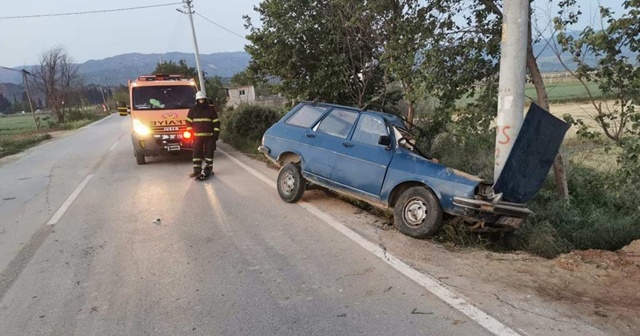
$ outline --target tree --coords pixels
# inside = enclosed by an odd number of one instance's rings
[[[227,101],[227,96],[224,83],[222,81],[222,77],[216,76],[211,78],[207,78],[205,82],[206,90],[209,99],[211,99],[217,111],[223,111]]]
[[[232,85],[239,86],[244,86],[255,85],[259,80],[254,77],[247,69],[233,75],[230,80],[230,84]]]
[[[626,176],[637,179],[640,168],[640,111],[637,107],[640,103],[640,35],[640,1],[626,0],[622,4],[626,12],[618,17],[608,8],[601,6],[599,11],[601,22],[606,22],[607,26],[600,29],[588,26],[575,38],[566,31],[568,27],[577,22],[577,14],[569,9],[575,5],[575,0],[564,1],[560,14],[565,14],[554,21],[559,32],[557,38],[564,51],[568,51],[577,65],[576,71],[570,71],[587,89],[590,100],[597,113],[594,119],[602,132],[594,131],[580,119],[576,120],[568,119],[580,127],[579,134],[591,138],[598,138],[603,134],[623,150],[618,159]],[[610,104],[594,96],[587,87],[588,82],[596,82],[605,99],[613,99],[614,103]],[[596,57],[597,62],[592,64],[584,60],[588,54]]]
[[[73,89],[79,85],[78,67],[72,63],[72,60],[62,48],[57,47],[43,53],[40,59],[40,65],[34,67],[33,72],[34,84],[37,90],[43,93],[46,97],[47,105],[53,109],[57,122],[62,124],[65,120],[65,116],[64,105]]]
[[[0,112],[8,112],[11,106],[11,104],[9,100],[1,93],[0,94]]]
[[[280,79],[280,91],[290,98],[308,100],[316,99],[350,105],[364,106],[384,90],[380,68],[379,49],[373,34],[372,19],[376,16],[363,10],[367,4],[360,1],[337,0],[303,1],[270,0],[262,2],[255,9],[260,14],[261,26],[256,28],[249,17],[245,16],[246,26],[251,32],[247,38],[253,43],[245,48],[252,57],[248,70],[261,79],[273,77]]]
[[[158,63],[155,70],[154,69],[153,74],[167,74],[165,75],[177,74],[182,75],[188,78],[198,78],[197,69],[194,67],[189,67],[185,60],[181,59],[178,63],[174,63],[173,61],[163,62]]]

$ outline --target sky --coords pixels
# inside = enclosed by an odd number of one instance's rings
[[[97,60],[125,53],[138,52],[142,53],[193,52],[194,48],[188,15],[180,13],[175,9],[183,9],[182,0],[91,0],[30,0],[24,1],[0,0],[0,18],[8,17],[80,12],[119,9],[176,3],[174,5],[142,9],[90,14],[12,19],[0,19],[0,66],[11,67],[38,64],[41,54],[55,47],[62,47],[75,62],[80,63],[93,59]],[[261,2],[257,0],[194,0],[193,4],[196,14],[193,16],[200,54],[207,54],[221,52],[243,51],[247,42],[244,38],[247,34],[242,16],[246,14],[258,20],[258,14],[252,9]]]
[[[74,62],[81,63],[127,53],[137,52],[142,53],[193,52],[194,48],[188,16],[177,11],[182,8],[182,0],[102,0],[28,0],[24,1],[0,0],[0,66],[15,67],[38,64],[41,54],[55,47],[63,47]],[[256,22],[259,15],[252,9],[259,4],[260,0],[194,0],[194,20],[200,54],[223,52],[242,51],[247,41],[242,37],[247,35],[244,25],[243,15],[250,15]],[[118,9],[169,4],[175,5],[134,10],[125,10],[105,13],[6,19],[7,17],[41,15]],[[541,29],[545,28],[544,18],[556,14],[558,8],[547,0],[536,0],[534,4],[535,11],[539,16]],[[598,0],[579,0],[583,11],[582,26],[595,19]],[[601,0],[608,6],[619,9],[622,0]]]

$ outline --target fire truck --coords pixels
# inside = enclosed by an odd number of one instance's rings
[[[192,149],[193,134],[187,130],[186,119],[189,108],[194,105],[197,88],[196,82],[192,79],[185,78],[180,75],[171,75],[158,74],[141,76],[128,83],[130,101],[128,106],[123,102],[118,102],[118,110],[120,115],[131,115],[131,135],[136,162],[140,165],[145,164],[145,156],[160,156]]]

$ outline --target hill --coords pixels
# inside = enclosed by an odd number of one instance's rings
[[[114,86],[126,84],[128,79],[133,79],[140,75],[151,73],[160,61],[172,61],[177,62],[183,58],[189,66],[195,67],[195,57],[193,53],[185,53],[173,52],[162,54],[150,54],[132,53],[119,55],[99,60],[92,60],[79,64],[79,74],[83,77],[85,84],[94,84]],[[201,65],[207,76],[230,77],[246,68],[250,60],[250,56],[245,52],[226,52],[226,53],[201,54]],[[0,83],[22,84],[22,78],[19,73],[0,68]],[[16,67],[17,70],[23,67]]]

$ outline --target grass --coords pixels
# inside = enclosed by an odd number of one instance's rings
[[[9,155],[15,154],[34,146],[40,142],[51,138],[49,132],[63,130],[70,130],[79,128],[106,116],[97,109],[88,108],[80,110],[70,110],[67,114],[68,121],[64,123],[56,124],[51,121],[51,115],[44,113],[40,113],[35,116],[40,120],[40,129],[36,130],[32,114],[25,114],[2,116],[0,118],[0,158]]]
[[[36,131],[32,114],[20,114],[18,115],[9,115],[0,117],[0,134],[4,135],[19,134]],[[37,115],[37,117],[41,117],[43,115]]]
[[[554,104],[576,102],[582,102],[588,100],[589,95],[587,90],[579,81],[563,81],[565,82],[549,83],[545,83],[545,87],[547,92],[549,103]],[[532,101],[537,101],[537,94],[533,84],[526,84],[525,89],[525,103]],[[603,96],[597,84],[592,82],[588,82],[587,87],[595,99],[603,97]],[[464,106],[475,101],[475,97],[471,98],[468,97],[458,100],[458,106]]]
[[[545,85],[549,101],[549,103],[562,103],[582,101],[586,100],[588,96],[588,92],[580,82],[574,81],[563,82]],[[526,97],[533,101],[537,101],[537,95],[535,88],[532,84],[527,84],[525,88],[525,97]],[[602,97],[602,94],[596,83],[590,82],[586,84],[592,95],[596,98]]]

